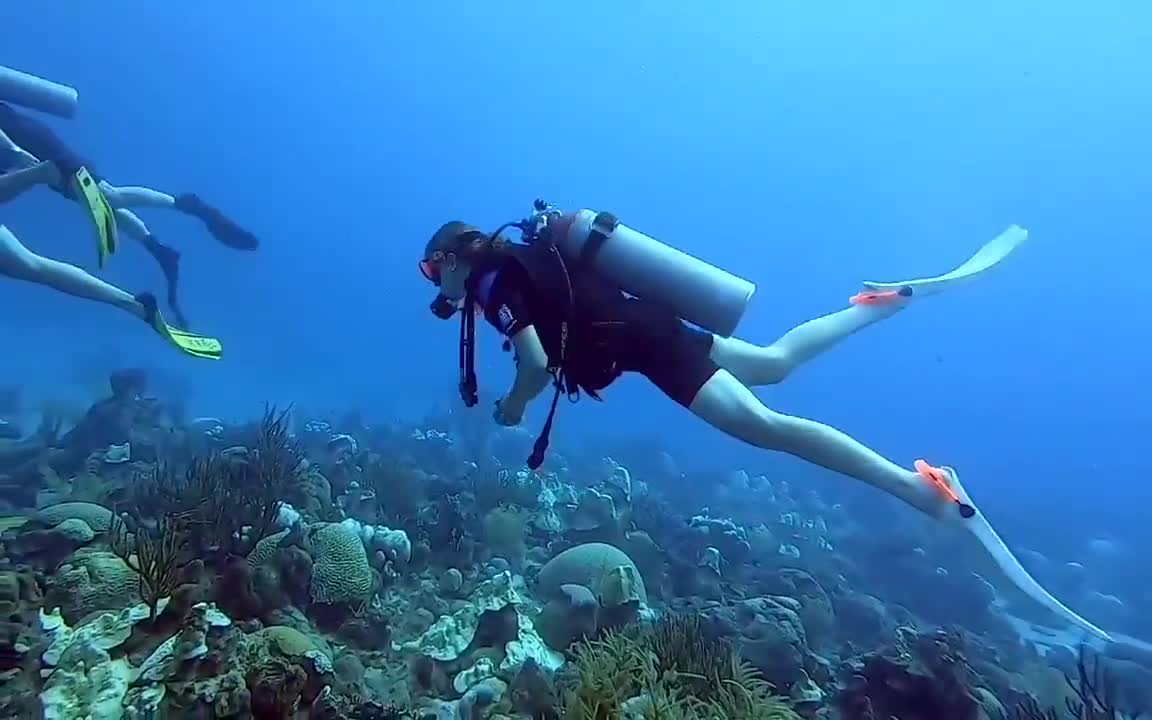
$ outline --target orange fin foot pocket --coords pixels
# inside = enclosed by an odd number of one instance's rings
[[[885,305],[899,302],[912,297],[913,292],[911,287],[906,286],[899,289],[891,290],[865,290],[858,293],[849,299],[850,304],[854,305],[873,306]]]
[[[934,467],[923,460],[915,460],[914,467],[916,472],[930,484],[945,498],[956,505],[961,516],[966,519],[975,516],[975,507],[963,501],[952,486],[952,481],[948,472],[942,469]]]

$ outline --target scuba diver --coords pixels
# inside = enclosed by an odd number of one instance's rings
[[[1027,573],[975,507],[954,470],[917,460],[912,469],[903,468],[838,430],[814,421],[782,414],[765,407],[749,388],[783,382],[795,369],[861,329],[892,316],[915,301],[969,280],[997,264],[1028,238],[1026,230],[1012,225],[953,271],[936,277],[892,283],[867,282],[844,310],[799,325],[768,346],[759,346],[732,337],[756,286],[622,224],[609,213],[584,210],[567,213],[537,199],[532,215],[488,233],[458,220],[442,225],[427,244],[419,269],[440,290],[430,307],[443,320],[460,312],[460,392],[467,406],[478,404],[474,357],[474,315],[478,307],[487,321],[506,337],[505,350],[513,349],[516,371],[512,387],[494,406],[494,420],[505,427],[519,424],[529,403],[551,384],[554,388],[549,414],[527,464],[534,470],[542,464],[560,394],[574,401],[581,391],[595,398],[625,371],[642,374],[671,399],[723,433],[756,447],[785,453],[874,486],[942,522],[961,527],[978,539],[1015,586],[1059,615],[1098,636],[1108,636],[1054,598]],[[501,236],[509,228],[520,231],[520,243]]]
[[[199,219],[219,242],[233,249],[251,251],[259,247],[256,237],[194,194],[172,195],[145,187],[115,186],[105,181],[90,162],[72,149],[43,122],[0,101],[0,174],[0,202],[6,202],[37,185],[46,185],[65,197],[81,204],[91,218],[96,231],[100,266],[116,250],[117,227],[123,227],[129,236],[137,240],[159,265],[166,279],[168,304],[180,326],[187,326],[178,298],[180,252],[160,242],[141,219],[130,208],[170,208]]]
[[[92,300],[119,308],[144,321],[168,343],[187,355],[207,359],[220,359],[223,348],[217,339],[184,331],[167,324],[158,308],[155,297],[149,293],[133,295],[90,274],[78,267],[34,254],[24,246],[6,226],[0,224],[0,275],[39,284],[72,296]]]
[[[12,108],[9,103],[68,118],[74,115],[79,97],[75,89],[0,65],[0,203],[6,202],[42,183],[85,207],[97,233],[100,266],[115,249],[118,218],[155,258],[165,274],[168,287],[168,302],[181,326],[186,326],[177,298],[179,253],[158,241],[137,216],[127,209],[131,206],[172,207],[201,218],[223,243],[242,249],[256,249],[256,239],[192,195],[176,198],[145,188],[120,188],[101,181],[88,164],[43,123]],[[43,285],[72,296],[109,304],[142,319],[167,342],[189,356],[218,360],[223,352],[218,339],[185,331],[167,323],[158,309],[155,297],[149,293],[134,295],[101,280],[75,266],[37,255],[26,248],[8,228],[0,223],[0,275]]]

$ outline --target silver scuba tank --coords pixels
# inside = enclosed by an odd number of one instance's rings
[[[0,101],[66,118],[74,117],[78,101],[78,95],[76,89],[0,65]]]
[[[728,337],[734,333],[755,290],[754,284],[616,221],[607,214],[584,209],[549,220],[553,241],[569,263],[589,263],[592,270],[630,295],[660,303],[673,309],[680,318],[720,336]]]

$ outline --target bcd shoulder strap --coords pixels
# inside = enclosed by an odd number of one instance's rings
[[[551,242],[539,245],[547,254],[542,271],[553,274],[555,283],[550,285],[559,290],[561,309],[561,323],[558,356],[555,367],[549,369],[553,379],[554,391],[553,396],[545,423],[533,446],[533,450],[527,461],[528,468],[535,471],[542,465],[550,440],[550,436],[560,396],[568,391],[565,381],[565,364],[567,357],[570,326],[575,313],[575,301],[571,278],[567,266],[555,244]]]

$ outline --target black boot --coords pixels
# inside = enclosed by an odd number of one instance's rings
[[[217,209],[207,204],[194,193],[179,195],[175,200],[175,209],[198,218],[206,224],[209,231],[216,239],[226,246],[239,250],[256,250],[259,244],[258,239],[251,233],[241,227]]]
[[[142,292],[134,296],[134,300],[143,307],[145,314],[143,320],[150,326],[155,327],[158,314],[158,305],[155,296],[149,292]]]
[[[160,266],[166,282],[167,294],[167,302],[177,326],[183,329],[188,329],[187,321],[180,307],[178,296],[180,254],[177,250],[158,241],[153,235],[149,235],[142,243],[144,247]]]

